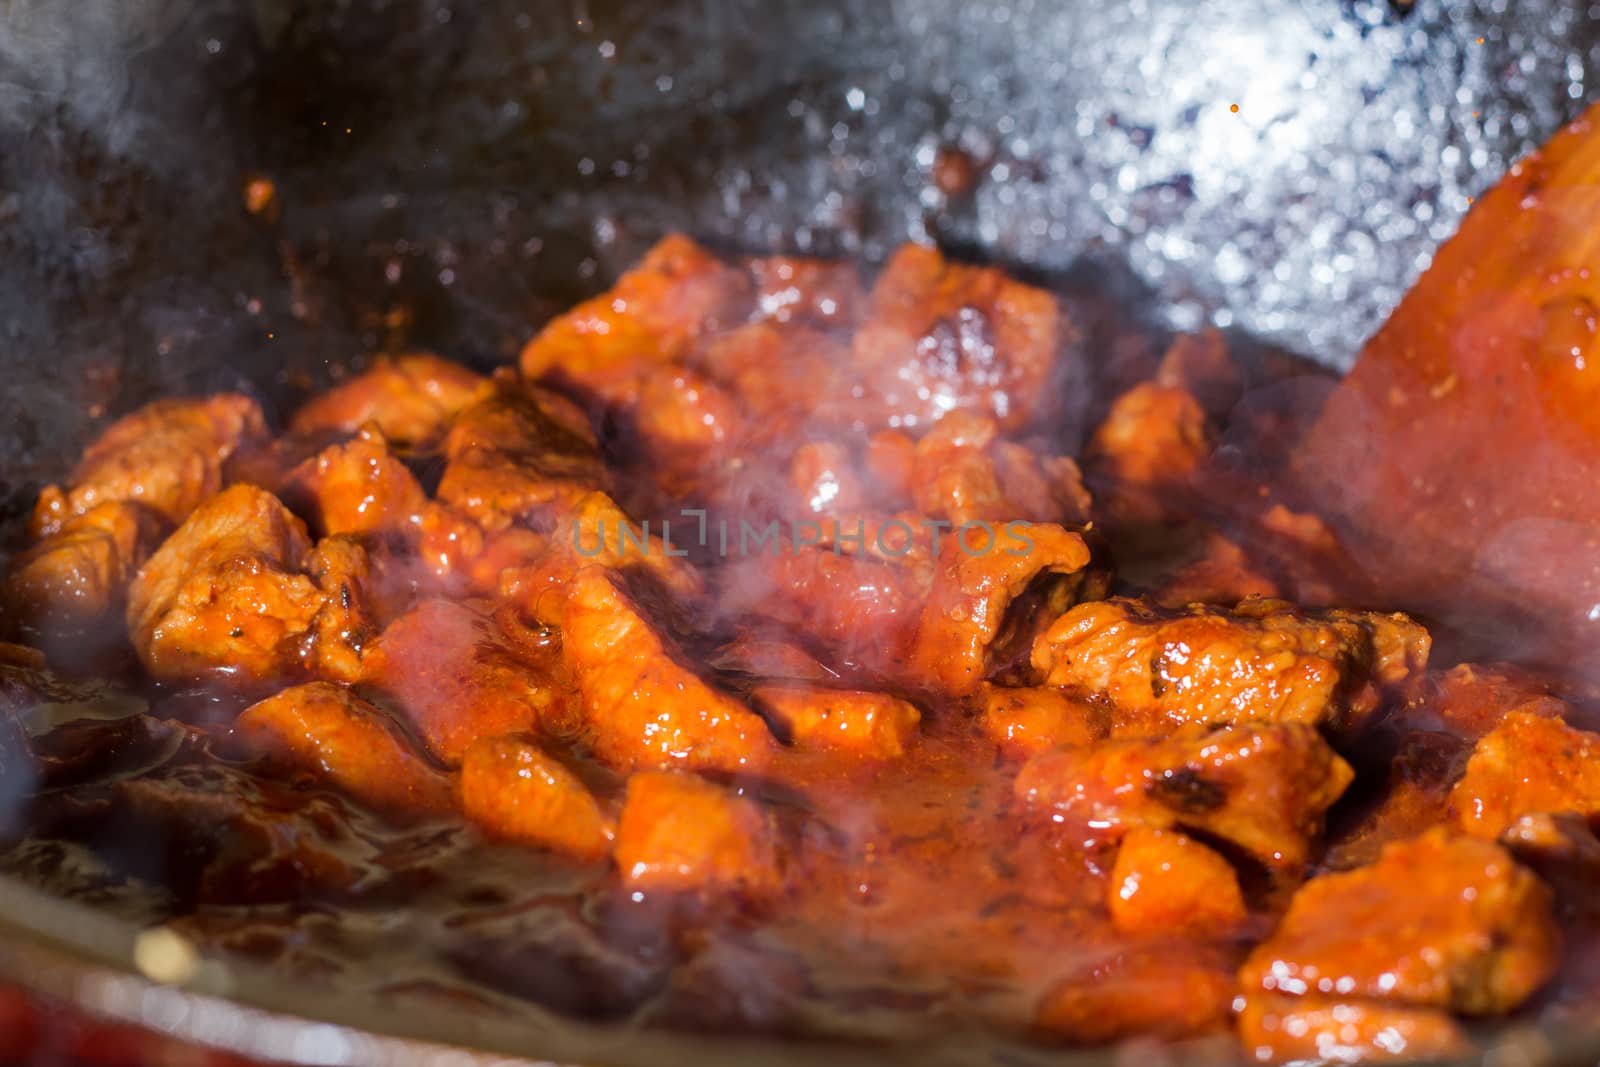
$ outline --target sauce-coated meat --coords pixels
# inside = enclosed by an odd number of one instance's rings
[[[1415,839],[1389,844],[1372,866],[1313,879],[1298,891],[1277,930],[1252,953],[1240,972],[1245,995],[1327,996],[1383,1001],[1477,1015],[1510,1011],[1529,997],[1554,971],[1561,944],[1548,888],[1497,845],[1437,828]]]
[[[1052,750],[1031,758],[1015,781],[1017,799],[1055,822],[1079,829],[1088,837],[1117,837],[1139,827],[1162,829],[1175,827],[1226,840],[1264,864],[1293,871],[1304,865],[1322,828],[1324,814],[1352,781],[1352,771],[1311,726],[1293,723],[1179,727],[1164,738],[1113,739],[1100,745]]]
[[[9,561],[0,626],[44,650],[0,643],[0,873],[45,881],[179,931],[206,952],[261,957],[299,981],[369,989],[398,1012],[474,1012],[553,1035],[559,1014],[619,1025],[619,1038],[653,1042],[663,1028],[827,1041],[976,1062],[1033,1062],[1038,1045],[1131,1043],[1108,1055],[1125,1063],[1167,1060],[1166,1039],[1220,1062],[1351,1062],[1474,1052],[1486,1031],[1470,1018],[1589,1012],[1599,997],[1600,735],[1589,733],[1598,693],[1518,664],[1521,616],[1421,626],[1363,568],[1318,501],[1275,479],[1321,393],[1294,359],[1230,345],[1214,330],[1166,342],[1078,293],[1064,298],[922,246],[895,250],[868,290],[854,262],[726,256],[671,234],[606,290],[546,324],[510,366],[485,376],[431,354],[380,355],[269,430],[253,400],[234,394],[156,402],[111,425],[61,485],[45,489]]]
[[[1263,720],[1323,725],[1340,732],[1357,730],[1380,705],[1384,690],[1398,685],[1425,666],[1430,644],[1426,631],[1405,616],[1343,611],[1300,613],[1282,601],[1246,601],[1230,612],[1200,606],[1169,612],[1134,600],[1116,599],[1083,604],[1062,615],[1033,646],[1033,662],[1049,684],[1104,695],[1128,715],[1148,722],[1209,723]]]
[[[79,515],[106,501],[130,501],[145,505],[173,524],[181,522],[194,508],[221,489],[224,463],[238,449],[265,434],[261,411],[254,401],[239,394],[219,394],[208,397],[157,401],[117,421],[86,449],[64,490],[51,486],[42,492],[31,523],[35,537],[51,533],[72,516]]]

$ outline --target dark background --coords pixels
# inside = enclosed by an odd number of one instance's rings
[[[907,237],[1008,263],[1063,286],[1108,289],[1180,329],[1213,320],[1343,367],[1480,191],[1512,160],[1580,111],[1600,68],[1599,8],[1562,0],[1424,0],[1402,7],[1380,0],[1139,0],[1130,4],[908,0],[578,2],[528,5],[490,0],[128,0],[4,0],[0,43],[0,498],[25,505],[35,478],[57,474],[91,428],[87,414],[123,411],[158,391],[250,385],[279,407],[366,351],[420,344],[483,364],[506,359],[545,316],[608,279],[663,229],[681,228],[730,246],[851,255],[870,263]],[[974,191],[951,198],[929,181],[939,147],[954,145],[976,163]],[[276,180],[281,211],[253,219],[241,208],[241,182],[254,172]]]

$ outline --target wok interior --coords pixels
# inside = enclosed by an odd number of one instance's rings
[[[1080,15],[977,8],[811,9],[802,17],[738,7],[576,9],[547,16],[422,4],[350,9],[337,18],[260,5],[136,8],[125,25],[89,27],[101,50],[65,74],[58,111],[15,100],[6,172],[20,229],[1,298],[10,328],[6,481],[20,508],[93,430],[85,413],[120,412],[155,394],[245,387],[281,414],[372,349],[431,345],[483,368],[506,361],[536,323],[612,278],[664,230],[683,227],[733,250],[786,249],[880,261],[901,238],[932,239],[964,255],[1005,263],[1063,293],[1097,345],[1216,320],[1343,367],[1477,189],[1569,113],[1568,89],[1582,86],[1590,42],[1565,8],[1409,12],[1376,4],[1259,15],[1267,41],[1304,40],[1304,63],[1264,64],[1240,86],[1231,65],[1196,62],[1239,35],[1251,12],[1195,22],[1166,7],[1090,26]],[[980,172],[972,193],[938,191],[934,167],[952,145]],[[245,180],[259,172],[275,179],[280,213],[252,216],[238,209]],[[15,34],[4,51],[36,79],[49,33]],[[31,14],[46,31],[75,17],[43,5]],[[1244,136],[1221,116],[1240,102]],[[194,76],[152,80],[171,65]]]

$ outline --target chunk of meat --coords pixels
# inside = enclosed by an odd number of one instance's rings
[[[868,505],[871,492],[847,447],[836,441],[811,441],[799,446],[791,459],[788,472],[790,494],[801,513],[817,515],[844,515],[858,513]]]
[[[946,519],[957,525],[984,521],[1000,523],[1016,520],[1043,523],[1081,524],[1088,521],[1091,501],[1075,463],[1067,457],[1041,457],[1021,445],[999,439],[999,425],[993,418],[959,410],[946,414],[916,446],[910,479],[915,507],[925,515]]]
[[[514,524],[548,522],[575,506],[587,494],[606,487],[608,480],[592,434],[575,428],[558,397],[501,376],[492,392],[457,415],[442,445],[447,464],[436,493],[437,499],[458,509],[492,532]]]
[[[451,780],[418,755],[393,721],[379,709],[351,693],[347,688],[327,682],[315,682],[287,689],[244,710],[234,724],[235,734],[249,747],[263,754],[269,765],[279,773],[305,774],[333,785],[378,810],[397,815],[434,815],[454,810]]]
[[[225,676],[244,682],[274,677],[300,665],[303,653],[302,643],[327,597],[298,567],[312,546],[302,523],[272,495],[243,483],[226,490],[202,504],[146,562],[129,588],[127,621],[135,648],[150,675],[162,679]]]
[[[341,535],[320,540],[305,560],[305,568],[323,595],[322,605],[312,619],[309,644],[302,643],[301,662],[317,676],[351,683],[360,677],[365,649],[381,631],[384,623],[409,596],[403,579],[391,573],[394,567],[387,552],[371,547],[361,537]]]
[[[1278,580],[1235,541],[1212,530],[1205,530],[1189,545],[1182,561],[1173,560],[1170,567],[1156,581],[1148,597],[1162,607],[1181,608],[1197,603],[1232,604],[1250,598],[1276,598],[1284,594]]]
[[[1153,381],[1159,386],[1184,389],[1199,401],[1207,414],[1215,418],[1225,417],[1239,400],[1243,391],[1244,379],[1239,366],[1234,362],[1222,333],[1213,327],[1194,334],[1181,334],[1173,339],[1162,358]]]
[[[466,817],[497,838],[590,859],[608,856],[615,833],[613,822],[590,791],[573,772],[529,740],[512,736],[480,739],[469,746],[463,755],[459,783],[461,810]]]
[[[780,324],[802,320],[826,327],[845,328],[853,325],[866,302],[856,266],[850,262],[783,256],[748,259],[745,264],[754,284],[755,312],[763,318]]]
[[[279,495],[307,519],[312,531],[322,535],[402,529],[418,525],[429,501],[419,482],[402,460],[391,452],[382,436],[369,426],[367,432],[321,451],[288,473]]]
[[[1395,714],[1409,728],[1438,730],[1473,742],[1494,730],[1515,713],[1555,719],[1565,718],[1572,708],[1553,695],[1548,684],[1517,668],[1466,663],[1426,674],[1412,688],[1405,706]]]
[[[166,522],[142,504],[111,500],[64,520],[57,529],[14,559],[5,584],[4,600],[8,614],[38,632],[59,634],[84,629],[123,607],[127,585],[164,534]]]
[[[648,525],[634,522],[607,494],[596,492],[579,499],[536,558],[502,571],[498,584],[501,595],[521,605],[529,615],[557,627],[563,622],[567,588],[579,570],[592,565],[643,578],[678,603],[687,606],[699,603],[706,594],[704,577],[684,556],[679,534],[673,534],[670,526],[658,527],[654,533]]]
[[[788,684],[759,686],[753,693],[754,699],[799,747],[815,747],[853,756],[872,759],[900,758],[915,736],[921,716],[915,705],[885,693]]]
[[[655,374],[645,380],[633,404],[633,426],[643,446],[651,480],[673,497],[689,497],[719,473],[717,464],[745,435],[745,418],[735,397],[704,375],[688,369],[681,368]]]
[[[1039,1000],[1034,1025],[1044,1034],[1082,1044],[1100,1044],[1138,1035],[1174,1039],[1222,1029],[1228,1019],[1235,985],[1225,956],[1203,945],[1180,941],[1132,948],[1093,959],[1078,966]]]
[[[729,390],[753,423],[782,432],[811,419],[828,425],[847,424],[860,416],[860,403],[850,398],[848,387],[840,387],[850,374],[851,356],[847,344],[837,333],[802,323],[782,324],[759,320],[705,339],[694,351],[690,365]]]
[[[115,422],[85,450],[64,491],[52,486],[40,494],[30,528],[36,538],[56,531],[68,519],[109,501],[129,501],[148,507],[170,523],[181,523],[196,506],[222,489],[223,464],[236,449],[266,434],[259,405],[243,395],[227,393],[205,397],[156,401]]]
[[[1516,1008],[1543,984],[1557,964],[1561,944],[1549,890],[1498,845],[1437,828],[1417,838],[1387,845],[1372,866],[1312,879],[1297,892],[1277,930],[1252,952],[1239,973],[1245,993],[1337,996],[1444,1009],[1468,1015],[1505,1013]]]
[[[831,659],[892,670],[908,656],[927,591],[921,578],[907,569],[872,559],[809,546],[793,552],[785,546],[769,554],[751,545],[725,571],[720,604],[725,612],[761,615],[811,637],[832,654]]]
[[[1191,934],[1210,937],[1239,925],[1247,914],[1237,877],[1231,865],[1215,851],[1177,831],[1136,827],[1125,836],[1118,850],[1109,885],[1108,906],[1116,930],[1133,935]]]
[[[906,244],[893,255],[872,290],[867,314],[855,335],[852,350],[861,381],[881,410],[879,426],[927,429],[948,411],[972,411],[996,419],[1004,430],[1013,431],[1049,414],[1056,391],[1052,386],[1061,350],[1074,334],[1050,294],[1015,281],[1000,271],[949,262],[935,249]]]
[[[693,775],[673,772],[643,771],[630,777],[616,835],[615,862],[624,884],[639,890],[690,890],[735,889],[756,893],[774,890],[782,883],[774,829],[768,816],[758,804]]]
[[[1508,715],[1499,727],[1479,739],[1462,777],[1451,792],[1450,803],[1460,827],[1470,834],[1495,839],[1524,815],[1573,813],[1588,817],[1600,814],[1600,735],[1575,729],[1560,720],[1533,712],[1519,711]]]
[[[1015,783],[1015,795],[1032,809],[1049,814],[1053,821],[1093,831],[1096,837],[1115,840],[1135,828],[1180,828],[1227,840],[1270,867],[1295,871],[1303,867],[1322,828],[1324,814],[1353,780],[1353,771],[1309,725],[1287,723],[1179,728],[1164,738],[1114,738],[1095,747],[1058,749],[1035,756],[1024,766]]]
[[[1119,397],[1091,438],[1083,457],[1114,524],[1126,525],[1168,522],[1181,516],[1184,495],[1192,488],[1194,477],[1208,458],[1215,443],[1203,409],[1190,393],[1180,388],[1144,382]]]
[[[1338,1064],[1443,1058],[1467,1053],[1472,1047],[1457,1023],[1445,1012],[1375,1001],[1345,1000],[1315,996],[1293,997],[1257,994],[1247,997],[1237,1019],[1237,1031],[1246,1051],[1257,1063],[1313,1062]]]
[[[764,722],[732,697],[711,687],[684,664],[682,654],[670,637],[647,620],[639,603],[624,591],[617,576],[599,567],[583,568],[569,586],[562,643],[563,657],[578,687],[591,742],[600,757],[620,767],[673,766],[690,768],[757,769],[771,756],[773,740]]]
[[[1014,755],[1028,756],[1063,745],[1082,746],[1095,743],[1106,736],[1109,725],[1107,709],[1098,703],[1049,687],[1006,687],[986,684],[984,691],[983,729],[989,738]]]
[[[431,753],[450,766],[459,763],[472,744],[480,739],[542,730],[558,736],[573,733],[577,719],[576,692],[563,663],[559,638],[552,633],[539,640],[516,642],[492,619],[464,604],[431,598],[420,603],[388,627],[365,654],[362,672],[363,687],[398,706]]]
[[[453,417],[481,395],[486,379],[464,367],[428,353],[411,353],[392,358],[380,356],[369,369],[312,399],[295,413],[288,425],[292,434],[308,434],[326,431],[354,434],[365,424],[374,423],[386,439],[415,446],[437,441]]]
[[[956,694],[978,690],[990,666],[989,653],[1006,620],[1007,608],[1043,575],[1075,575],[1089,563],[1090,551],[1081,536],[1056,525],[1012,522],[986,539],[959,535],[949,539],[941,551],[939,567],[918,624],[913,664],[922,680]]]
[[[699,337],[745,319],[752,302],[752,287],[747,273],[725,264],[689,238],[675,233],[662,239],[609,290],[554,319],[522,349],[521,372],[530,380],[544,379],[578,386],[607,403],[631,401],[640,382],[655,368],[680,362]]]
[[[1197,605],[1171,612],[1125,597],[1079,605],[1058,618],[1033,646],[1033,663],[1050,684],[1105,695],[1127,714],[1182,723],[1245,722],[1255,720],[1314,723],[1345,733],[1359,728],[1379,706],[1382,696],[1425,667],[1430,644],[1427,632],[1404,615],[1338,611],[1300,613],[1281,601],[1247,600],[1230,612]]]

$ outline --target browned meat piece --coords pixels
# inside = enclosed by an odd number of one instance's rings
[[[352,440],[325,449],[290,471],[279,495],[307,519],[312,530],[321,535],[403,529],[417,525],[429,502],[420,484],[401,459],[390,452],[382,436],[370,428]]]
[[[261,752],[279,773],[305,774],[332,784],[379,810],[401,815],[431,815],[453,810],[452,786],[448,778],[414,752],[392,719],[342,686],[324,682],[315,682],[283,691],[244,710],[234,724],[235,734],[253,749]]]
[[[705,339],[694,352],[691,365],[732,392],[752,422],[761,421],[765,430],[793,428],[796,421],[811,417],[828,424],[847,423],[858,416],[859,403],[848,399],[848,387],[839,387],[848,377],[852,355],[844,340],[835,333],[801,323],[785,325],[759,320]]]
[[[952,693],[975,692],[990,668],[989,653],[1005,624],[1007,610],[1035,581],[1046,575],[1075,575],[1089,563],[1090,551],[1080,535],[1053,524],[1007,523],[985,540],[982,530],[969,530],[969,536],[946,537],[931,591],[920,614],[913,663],[923,684],[936,685]]]
[[[1240,398],[1243,390],[1243,375],[1230,354],[1224,336],[1213,327],[1196,334],[1182,334],[1174,338],[1162,358],[1154,379],[1157,385],[1185,390],[1197,399],[1209,415],[1219,419],[1227,415]]]
[[[868,504],[872,494],[871,489],[856,466],[846,445],[833,441],[812,441],[799,446],[791,459],[788,472],[790,494],[800,512],[818,515],[847,515],[860,513]]]
[[[1043,1034],[1083,1044],[1100,1044],[1136,1035],[1174,1039],[1222,1029],[1228,1019],[1235,987],[1228,959],[1221,953],[1198,943],[1175,941],[1131,948],[1084,962],[1040,999],[1034,1024]]]
[[[726,265],[686,236],[673,234],[662,239],[609,290],[552,320],[521,352],[521,370],[528,379],[574,384],[608,403],[631,401],[639,384],[653,369],[682,361],[697,338],[745,319],[752,302],[751,282],[745,272]]]
[[[1091,748],[1062,748],[1035,756],[1021,771],[1015,785],[1016,796],[1033,809],[1049,814],[1054,822],[1089,829],[1094,837],[1113,840],[1137,827],[1192,830],[1233,843],[1268,866],[1295,871],[1303,866],[1322,830],[1323,816],[1354,778],[1352,770],[1309,725],[1283,723],[1216,727],[1182,727],[1163,738],[1113,739]]]
[[[759,804],[690,774],[644,771],[630,777],[616,835],[615,861],[623,883],[637,890],[690,890],[735,889],[756,893],[774,890],[782,883],[773,825]]]
[[[1014,281],[995,268],[980,268],[948,262],[934,249],[907,244],[894,254],[872,290],[869,310],[853,340],[853,352],[860,379],[881,413],[878,425],[923,431],[949,411],[962,410],[990,416],[1011,432],[1049,414],[1060,350],[1073,334],[1050,294]]]
[[[1126,834],[1118,851],[1109,886],[1108,905],[1115,928],[1122,933],[1153,936],[1181,934],[1216,937],[1245,920],[1247,913],[1235,872],[1228,862],[1214,851],[1177,831],[1137,828]]]
[[[833,654],[830,659],[889,670],[906,661],[926,593],[922,579],[906,569],[869,558],[835,553],[829,549],[809,547],[794,552],[781,545],[780,550],[770,555],[752,547],[725,569],[721,607],[727,612],[753,614],[773,619],[815,639]]]
[[[365,372],[316,397],[297,411],[289,423],[289,430],[299,435],[331,430],[351,435],[368,423],[375,423],[385,438],[414,446],[436,441],[454,416],[481,395],[485,379],[461,366],[427,353],[413,353],[393,358],[381,357]]]
[[[4,601],[8,613],[34,631],[56,634],[82,630],[122,608],[127,585],[164,533],[166,522],[142,504],[110,500],[68,519],[13,561],[5,586]]]
[[[127,620],[133,643],[149,673],[163,679],[218,675],[245,682],[273,677],[301,664],[301,644],[327,598],[299,568],[311,545],[303,525],[274,496],[243,483],[222,492],[199,507],[147,561],[130,587]]]
[[[558,398],[501,376],[491,394],[459,413],[443,443],[447,463],[436,494],[439,501],[457,508],[491,532],[515,524],[547,522],[577,504],[587,494],[606,487],[607,479],[593,436],[574,427]]]
[[[689,497],[719,473],[718,463],[745,435],[745,419],[734,396],[701,373],[681,368],[669,372],[663,371],[646,379],[633,403],[633,425],[645,450],[651,479],[672,497]]]
[[[1408,728],[1445,732],[1457,737],[1475,741],[1498,727],[1515,713],[1555,719],[1564,718],[1571,710],[1565,702],[1553,696],[1548,684],[1514,667],[1460,664],[1443,671],[1429,672],[1412,690],[1410,699],[1396,715]]]
[[[813,747],[864,758],[889,759],[901,757],[915,737],[921,715],[912,704],[884,693],[825,688],[817,686],[787,684],[759,686],[753,693],[754,699],[800,748]]]
[[[459,763],[473,741],[515,733],[543,730],[558,735],[571,733],[576,723],[576,693],[562,662],[559,638],[550,633],[542,645],[515,641],[493,620],[462,604],[433,599],[423,601],[385,630],[363,658],[363,686],[397,705],[430,752],[449,765]]]
[[[1425,667],[1430,643],[1426,631],[1404,615],[1335,611],[1300,613],[1283,601],[1247,600],[1231,612],[1199,606],[1171,612],[1128,598],[1080,604],[1057,619],[1033,647],[1033,663],[1050,684],[1104,695],[1129,715],[1178,723],[1245,722],[1255,720],[1313,723],[1346,733],[1360,727],[1379,706],[1382,695]]]
[[[1192,554],[1160,578],[1149,597],[1161,607],[1180,608],[1199,603],[1232,604],[1248,598],[1275,598],[1283,595],[1280,583],[1245,552],[1237,542],[1208,530],[1191,546]]]
[[[755,310],[759,316],[780,324],[796,321],[808,321],[823,327],[848,328],[854,324],[865,302],[865,297],[856,268],[852,263],[783,256],[750,259],[745,264],[755,284]]]
[[[1014,755],[1028,756],[1063,745],[1084,746],[1105,738],[1109,726],[1107,709],[1098,703],[1047,687],[1012,687],[985,686],[984,731],[992,740]]]
[[[1437,828],[1418,838],[1387,845],[1372,866],[1312,879],[1297,892],[1276,932],[1253,951],[1239,973],[1246,995],[1330,996],[1444,1009],[1463,1014],[1501,1014],[1517,1008],[1555,971],[1561,937],[1552,917],[1550,891],[1498,845]]]
[[[1117,524],[1161,523],[1182,515],[1181,499],[1192,486],[1194,477],[1209,456],[1214,443],[1200,404],[1186,390],[1145,382],[1119,397],[1091,438],[1084,455],[1086,468],[1100,481],[1095,482],[1112,521]]]
[[[928,516],[947,519],[956,524],[983,521],[1002,523],[1014,520],[1071,524],[1088,522],[1091,502],[1075,463],[1067,457],[1040,457],[1023,446],[999,439],[999,425],[994,419],[964,411],[954,411],[940,419],[916,447],[910,481],[917,510]]]
[[[173,524],[180,523],[196,506],[222,489],[222,466],[235,449],[265,435],[261,411],[252,399],[238,394],[218,394],[205,398],[160,400],[116,421],[85,451],[65,491],[52,486],[40,494],[30,529],[36,538],[56,531],[68,519],[109,501],[131,501],[148,507]]]
[[[647,620],[638,603],[622,589],[617,575],[598,567],[586,567],[575,576],[569,588],[562,638],[563,657],[578,687],[591,743],[602,758],[619,767],[661,766],[755,770],[771,756],[773,740],[763,721],[731,696],[713,689],[685,665],[682,653],[668,637]]]
[[[895,510],[901,501],[909,501],[914,490],[913,481],[916,469],[917,444],[909,435],[897,430],[884,430],[873,434],[868,440],[865,458],[865,466],[882,490],[884,498],[879,504],[887,510]]]
[[[569,511],[535,559],[502,571],[498,583],[502,595],[522,605],[529,614],[551,625],[560,625],[565,608],[565,590],[578,571],[591,565],[645,577],[663,591],[684,604],[698,603],[705,595],[705,582],[698,570],[681,556],[685,534],[691,539],[698,533],[691,522],[672,531],[672,546],[662,539],[663,529],[634,522],[608,495],[596,491],[581,498]]]
[[[1313,996],[1289,997],[1258,994],[1247,997],[1237,1019],[1237,1031],[1248,1055],[1258,1062],[1281,1063],[1287,1062],[1356,1063],[1443,1058],[1468,1052],[1471,1046],[1455,1021],[1445,1012],[1375,1001],[1343,1000]]]
[[[581,780],[573,772],[528,740],[516,737],[483,738],[467,748],[462,760],[459,788],[462,813],[493,837],[590,859],[608,856],[615,833],[613,822]]]
[[[1461,828],[1479,837],[1496,838],[1523,815],[1573,813],[1588,817],[1600,814],[1600,735],[1574,729],[1561,721],[1535,712],[1517,711],[1507,716],[1500,726],[1479,739],[1462,777],[1451,792],[1450,803]]]

